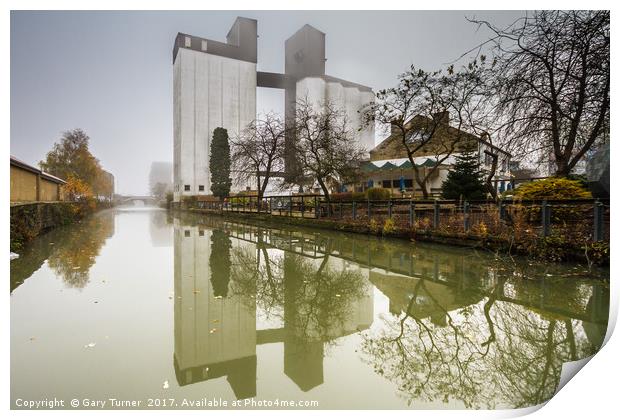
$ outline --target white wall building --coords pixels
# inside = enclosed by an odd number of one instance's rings
[[[324,103],[329,103],[337,109],[344,111],[350,130],[359,146],[367,152],[374,148],[374,125],[362,128],[361,109],[374,101],[374,93],[370,88],[353,83],[328,76],[318,76],[316,77],[306,77],[298,81],[296,85],[296,92],[297,102],[308,101],[314,109],[319,109]]]
[[[220,127],[227,129],[230,138],[235,136],[256,117],[256,21],[251,19],[237,18],[227,37],[227,43],[223,43],[179,33],[176,39],[173,55],[174,156],[174,200],[178,202],[183,195],[212,195],[209,165],[210,145],[214,129]]]

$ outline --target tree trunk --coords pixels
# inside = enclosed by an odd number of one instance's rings
[[[491,154],[491,155],[493,159],[491,169],[486,179],[485,185],[486,185],[488,191],[491,195],[493,198],[493,200],[497,200],[497,193],[496,188],[492,185],[492,180],[495,174],[497,167],[498,159],[498,155],[496,154]]]
[[[330,199],[329,192],[325,184],[322,179],[323,178],[317,177],[317,181],[322,189],[325,196],[326,200],[328,204],[330,203]]]
[[[555,155],[556,165],[556,171],[555,175],[559,177],[565,177],[569,175],[570,171],[570,169],[568,163],[568,159],[565,158],[565,155]]]
[[[428,191],[426,187],[426,183],[425,180],[421,179],[418,167],[412,162],[411,162],[413,166],[414,170],[415,179],[422,192],[423,196],[424,199],[428,199],[429,195]],[[414,190],[414,194],[415,196],[415,192]],[[409,160],[412,161],[412,159]]]

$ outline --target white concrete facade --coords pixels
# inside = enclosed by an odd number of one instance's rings
[[[212,195],[209,165],[210,145],[214,129],[220,127],[227,129],[229,138],[233,138],[256,117],[256,63],[250,62],[183,48],[179,48],[173,67],[174,149],[173,187],[175,201],[179,201],[183,195]]]
[[[343,81],[329,79],[325,79],[321,77],[307,77],[298,81],[296,87],[296,98],[298,102],[306,100],[316,109],[328,102],[345,113],[349,124],[349,128],[354,136],[359,146],[368,152],[374,147],[374,125],[369,126],[360,131],[362,127],[362,120],[360,111],[365,106],[374,101],[374,93],[370,90],[364,89]]]

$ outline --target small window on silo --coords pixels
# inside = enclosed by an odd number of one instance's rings
[[[187,36],[185,38],[185,47],[190,48],[191,48],[191,38]]]

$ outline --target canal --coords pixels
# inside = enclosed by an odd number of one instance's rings
[[[210,216],[171,214],[159,209],[119,208],[101,212],[74,225],[59,228],[35,239],[11,265],[11,396],[13,409],[16,399],[140,400],[144,409],[151,398],[154,407],[219,400],[230,402],[242,399],[318,402],[318,408],[506,408],[531,406],[549,400],[558,385],[563,363],[588,357],[599,349],[605,336],[609,309],[609,271],[579,265],[539,263],[472,250],[332,232],[285,228],[267,228]]]

